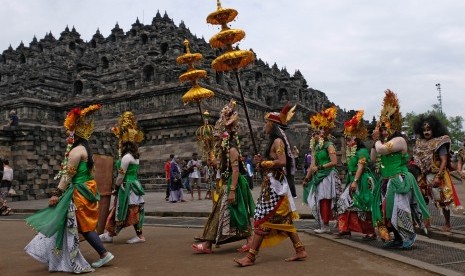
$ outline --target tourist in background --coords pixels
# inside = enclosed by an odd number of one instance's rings
[[[145,193],[141,183],[138,179],[138,175],[140,160],[139,145],[143,139],[144,135],[138,128],[136,120],[132,112],[127,111],[122,114],[118,121],[118,126],[112,128],[113,133],[117,136],[119,153],[120,157],[116,165],[118,173],[115,183],[114,200],[114,204],[106,220],[105,233],[100,235],[100,239],[104,242],[112,242],[114,237],[118,235],[121,230],[132,225],[137,235],[125,242],[129,244],[132,244],[145,242],[145,237],[143,236],[142,229],[145,216],[144,207],[145,202],[143,196]]]
[[[98,216],[98,201],[100,197],[97,188],[97,184],[92,175],[94,164],[92,153],[88,141],[94,129],[94,124],[89,115],[100,109],[101,105],[92,105],[82,110],[75,108],[68,113],[64,125],[69,136],[67,140],[68,144],[60,172],[56,175],[60,180],[56,189],[52,191],[52,196],[49,200],[49,207],[29,216],[26,220],[27,224],[39,233],[33,239],[25,248],[26,252],[39,261],[47,264],[50,271],[61,271],[79,273],[92,272],[96,268],[103,266],[113,259],[113,255],[105,249],[96,231]],[[84,258],[80,250],[78,233],[81,233],[88,242],[97,252],[100,258],[91,265]]]
[[[246,159],[245,157],[246,171],[246,178],[249,185],[250,190],[253,190],[254,184],[254,178],[253,180],[254,174],[254,169],[252,157],[249,154]]]
[[[191,193],[191,189],[189,181],[189,174],[190,174],[189,170],[187,166],[188,162],[188,160],[184,159],[182,160],[181,169],[182,170],[181,172],[183,187],[189,192],[187,193]]]
[[[193,194],[195,186],[197,188],[198,196],[198,200],[201,200],[201,178],[201,172],[202,164],[200,160],[198,158],[198,154],[194,152],[192,155],[192,159],[188,162],[187,166],[190,173],[189,176],[189,181],[191,189],[191,199],[192,201],[194,197]]]
[[[304,174],[307,175],[308,171],[309,166],[310,167],[312,160],[312,155],[311,150],[307,150],[309,151],[305,154],[304,163]]]
[[[303,199],[304,203],[308,204],[319,226],[314,233],[330,233],[329,221],[336,218],[337,210],[337,202],[342,190],[339,174],[336,168],[337,162],[336,149],[333,143],[329,139],[331,131],[335,126],[336,113],[337,109],[333,106],[312,116],[310,119],[311,125],[315,132],[310,141],[310,147],[313,159],[303,183],[304,188]]]
[[[170,169],[170,194],[169,201],[172,203],[181,202],[185,202],[184,197],[183,199],[182,182],[181,169],[179,165],[179,158],[176,154],[171,162]]]
[[[300,152],[297,147],[298,146],[293,146],[292,151],[292,156],[294,160],[296,171],[299,169],[300,162],[299,161],[299,156]]]
[[[170,174],[171,168],[170,168],[173,157],[174,159],[174,154],[170,154],[169,158],[168,159],[165,163],[164,167],[166,184],[167,185],[165,193],[165,200],[167,201],[169,200],[170,192]]]
[[[11,212],[11,208],[8,207],[6,198],[9,195],[12,184],[13,178],[13,170],[9,164],[9,160],[5,159],[2,162],[3,168],[3,172],[2,179],[0,185],[0,214],[1,216],[5,216],[9,214]]]
[[[10,115],[10,119],[9,126],[11,127],[15,127],[19,125],[19,119],[17,115],[15,110],[11,110],[9,114]]]

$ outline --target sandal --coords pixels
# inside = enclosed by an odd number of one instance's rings
[[[244,244],[242,247],[237,249],[238,252],[243,253],[247,252],[249,251],[251,247],[247,244]]]
[[[195,253],[200,254],[212,254],[213,252],[211,248],[206,248],[204,244],[202,243],[200,244],[192,244],[192,249],[193,249]]]

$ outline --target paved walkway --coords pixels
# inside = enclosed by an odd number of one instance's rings
[[[155,231],[172,231],[173,235],[178,235],[174,233],[181,230],[178,228],[183,228],[202,227],[204,218],[194,224],[191,220],[197,220],[208,215],[211,209],[212,201],[203,199],[201,200],[196,199],[191,200],[190,194],[185,194],[186,202],[180,203],[172,203],[165,201],[165,194],[162,192],[148,192],[145,196],[147,217],[145,231],[151,232],[153,227],[149,226],[154,224],[159,226],[162,225],[169,225],[174,226],[177,224],[172,222],[173,218],[168,217],[177,217],[182,220],[183,216],[186,221],[178,222],[179,225],[175,228],[171,227],[163,227]],[[378,245],[360,244],[357,240],[347,243],[343,240],[334,240],[333,237],[324,235],[320,237],[326,238],[335,242],[340,243],[354,247],[353,249],[347,248],[338,250],[345,250],[342,255],[350,256],[354,252],[360,253],[359,249],[396,260],[405,262],[406,256],[409,264],[415,265],[421,268],[447,275],[454,273],[450,270],[445,269],[445,274],[437,271],[449,266],[439,266],[432,263],[418,261],[414,258],[410,258],[401,252],[391,252],[380,249]],[[465,225],[465,216],[461,214],[454,214],[453,221],[453,233],[444,234],[434,229],[430,235],[431,238],[441,240],[437,242],[439,246],[446,246],[443,250],[452,252],[452,247],[460,246],[459,255],[464,253],[460,250],[464,250],[463,244],[465,244],[465,232],[461,231],[461,227]],[[48,205],[48,199],[37,200],[10,202],[9,205],[18,213],[29,213],[34,212],[43,208]],[[307,219],[311,217],[308,207],[301,203],[302,186],[297,186],[298,197],[295,201],[298,211],[304,220],[299,222],[300,229],[312,234],[312,221]],[[351,275],[357,275],[357,273],[369,273],[375,275],[398,275],[398,273],[388,271],[389,265],[386,268],[378,266],[378,262],[370,259],[365,261],[372,261],[374,266],[382,270],[376,270],[384,272],[378,274],[371,270],[372,262],[367,265],[363,265],[363,269],[353,274],[343,273],[340,268],[330,267],[335,270],[326,271],[329,273],[320,272],[324,275],[336,275],[336,272]],[[161,239],[163,243],[167,242],[173,246],[179,246],[181,242],[185,248],[182,254],[176,248],[173,252],[173,254],[185,255],[185,251],[191,241],[192,237],[199,234],[200,229],[196,229],[188,234],[180,234],[185,236],[179,238],[167,239]],[[324,258],[324,255],[320,257],[320,251],[318,245],[321,242],[317,240],[310,242],[309,251],[311,255],[315,254],[320,258]],[[122,270],[112,269],[111,273],[115,275],[127,275],[128,270],[126,268]],[[234,254],[228,254],[225,258],[220,261],[226,265],[230,265],[231,258],[235,256]],[[461,184],[457,184],[457,190],[463,201],[464,188]],[[304,271],[309,271],[316,272],[319,268],[316,271],[313,267],[305,265],[305,270],[296,269],[295,272]],[[24,215],[14,215],[9,217],[3,217],[3,219],[11,219],[15,220],[24,218]],[[233,270],[227,275],[243,274],[244,270]],[[252,191],[254,198],[258,198],[259,188],[257,187]],[[153,246],[158,250],[166,250],[164,245],[157,244]],[[412,254],[424,254],[422,250],[413,250]],[[278,249],[279,254],[289,254],[290,250],[280,251]],[[428,242],[435,242],[425,237],[419,237],[420,240],[423,239]],[[118,243],[124,243],[126,237],[123,235]],[[402,267],[406,265],[394,263],[395,268]],[[337,254],[338,257],[342,254],[336,250],[331,254]],[[177,275],[177,272],[172,273],[168,270],[164,270],[171,275]],[[131,265],[131,272],[139,270]],[[450,243],[446,244],[445,240],[453,241],[459,243]],[[93,253],[90,249],[87,255],[93,257]],[[131,231],[122,231],[128,235],[132,234]],[[4,228],[3,226],[4,222],[0,220],[2,227],[2,233]],[[421,242],[418,242],[418,249],[421,249]],[[460,258],[459,265],[463,265],[462,258]],[[193,275],[201,275],[202,273],[195,272]],[[437,218],[441,215],[435,210]],[[199,258],[201,264],[202,260],[210,258]],[[235,251],[231,249],[227,252],[232,253]],[[23,275],[34,275],[28,272]],[[157,240],[157,235],[155,234],[153,239]],[[219,266],[218,269],[223,270],[224,268]],[[120,246],[127,248],[125,244]],[[414,270],[412,275],[417,274]],[[463,271],[463,269],[456,269],[459,271]],[[320,259],[324,264],[324,259]],[[321,245],[325,247],[330,245]],[[332,259],[329,256],[327,260]],[[106,274],[97,274],[100,275],[108,275]],[[447,249],[449,245],[451,249]],[[312,242],[316,244],[313,246]],[[181,262],[183,264],[184,258]],[[303,236],[307,235],[302,233]],[[275,257],[276,260],[276,255],[272,255]],[[285,257],[284,255],[279,258]],[[270,264],[267,262],[267,266]],[[183,269],[178,271],[184,271]],[[205,195],[203,191],[203,196]],[[141,275],[146,275],[142,273]]]
[[[194,200],[191,199],[191,195],[185,192],[184,193],[184,198],[187,202],[171,203],[165,200],[165,192],[147,192],[144,197],[145,201],[145,208],[147,216],[171,216],[204,217],[209,215],[212,205],[212,201],[203,199],[199,201],[195,192],[194,194]],[[41,209],[48,205],[48,199],[42,199],[38,200],[20,201],[9,202],[8,204],[15,212],[24,213],[31,213]],[[294,201],[298,212],[303,219],[311,218],[310,208],[302,203],[302,196],[303,188],[301,184],[296,186],[298,196]],[[457,193],[465,206],[465,187],[459,181],[456,185]],[[260,187],[255,187],[252,191],[253,197],[254,199],[258,198],[260,191]],[[462,213],[457,213],[453,216],[465,217]],[[202,191],[202,198],[205,198],[205,191]]]
[[[201,276],[217,274],[222,275],[265,275],[269,276],[288,275],[371,275],[375,276],[382,275],[437,275],[416,267],[370,253],[313,236],[301,233],[302,242],[306,245],[309,256],[307,261],[288,263],[282,260],[294,253],[290,242],[286,241],[273,248],[265,248],[261,250],[255,266],[244,268],[238,268],[232,260],[243,256],[235,251],[242,244],[234,242],[214,249],[214,254],[206,255],[197,255],[192,252],[191,247],[194,236],[198,234],[199,229],[164,227],[155,227],[145,226],[144,231],[147,243],[130,245],[124,242],[134,234],[132,229],[124,229],[112,244],[105,244],[106,248],[115,255],[115,259],[107,266],[97,269],[92,275],[132,276],[161,275],[186,275]],[[0,226],[4,234],[0,235],[0,242],[3,252],[0,256],[0,267],[1,275],[53,275],[48,273],[46,265],[39,263],[24,252],[23,248],[33,238],[34,234],[22,221],[0,221]],[[84,257],[91,262],[96,261],[97,255],[87,242],[82,242],[81,247]],[[53,273],[54,276],[70,275],[70,273]]]
[[[184,195],[186,202],[172,203],[165,200],[165,192],[147,192],[145,196],[144,195],[146,215],[151,216],[208,216],[211,210],[212,205],[212,201],[203,199],[198,201],[196,192],[194,195],[194,200],[191,200],[191,195],[185,192]],[[8,204],[14,211],[22,213],[30,213],[42,209],[48,205],[48,199],[42,199],[38,200],[20,201],[9,202]],[[308,218],[310,215],[310,209],[302,204],[302,187],[300,184],[297,188],[298,198],[294,199],[296,204],[296,208],[303,218]],[[255,199],[259,197],[260,187],[255,187],[252,191],[253,197]],[[205,198],[205,191],[202,191],[202,197]]]

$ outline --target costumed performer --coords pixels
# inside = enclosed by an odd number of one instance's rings
[[[255,208],[253,198],[245,176],[245,165],[241,160],[241,154],[240,143],[238,135],[238,114],[236,110],[236,101],[232,100],[221,110],[220,116],[215,125],[214,130],[214,136],[216,140],[215,151],[219,155],[216,161],[219,161],[219,169],[221,176],[217,184],[213,196],[213,208],[204,227],[202,237],[195,239],[205,241],[201,243],[192,244],[192,248],[195,253],[212,253],[212,244],[218,245],[251,238],[252,229],[251,218]]]
[[[107,218],[105,229],[107,232],[100,235],[100,239],[104,242],[113,242],[113,237],[117,236],[122,229],[129,226],[133,226],[137,235],[125,242],[129,244],[142,243],[146,241],[142,231],[143,224],[145,216],[144,207],[145,202],[143,196],[145,193],[143,188],[138,179],[138,173],[140,165],[140,160],[139,145],[144,137],[143,133],[139,130],[135,116],[132,112],[126,111],[120,117],[118,121],[118,125],[111,129],[118,139],[118,144],[119,158],[116,164],[118,174],[115,183],[115,189],[113,193],[115,196],[113,206]]]
[[[386,90],[380,117],[378,124],[372,135],[372,137],[375,142],[371,152],[371,156],[372,160],[376,160],[376,169],[380,171],[381,177],[373,192],[373,196],[372,217],[374,226],[377,227],[380,238],[386,242],[382,245],[386,248],[401,248],[408,249],[412,247],[416,238],[416,234],[414,230],[414,225],[417,225],[426,231],[423,221],[430,217],[426,204],[414,176],[409,171],[407,167],[407,163],[409,159],[407,151],[408,151],[407,142],[400,132],[402,121],[398,100],[396,94],[390,90]],[[393,232],[394,236],[392,241],[389,232]]]
[[[57,187],[53,190],[52,196],[49,200],[49,207],[37,212],[26,219],[27,224],[39,232],[25,248],[26,252],[39,261],[48,264],[49,271],[61,271],[79,273],[91,272],[96,268],[103,266],[115,257],[106,250],[95,231],[98,219],[98,202],[100,198],[97,188],[97,184],[93,177],[93,171],[94,161],[88,140],[94,130],[94,123],[90,115],[101,108],[101,105],[92,105],[84,109],[74,108],[67,115],[64,124],[68,135],[66,152],[60,171],[54,179],[61,179]],[[81,233],[84,237],[100,256],[99,260],[89,265],[81,253],[78,233]]]
[[[295,106],[291,108],[288,102],[285,107],[279,112],[271,112],[265,114],[265,132],[269,137],[269,143],[266,149],[264,157],[256,155],[253,162],[257,164],[257,169],[261,172],[262,176],[261,190],[256,205],[254,217],[254,234],[250,248],[244,257],[239,259],[233,259],[240,266],[250,266],[254,264],[258,253],[261,247],[267,247],[276,245],[285,239],[289,237],[295,250],[294,255],[286,259],[286,261],[292,261],[305,260],[307,256],[304,244],[301,241],[294,225],[293,221],[299,218],[287,180],[286,176],[290,175],[294,160],[292,154],[288,139],[284,131],[287,127],[288,122],[294,115]]]

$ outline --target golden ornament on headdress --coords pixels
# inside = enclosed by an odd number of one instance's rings
[[[348,137],[354,137],[358,138],[362,140],[365,140],[368,134],[368,131],[364,123],[363,118],[364,110],[360,110],[356,112],[356,113],[351,119],[345,122],[344,123],[344,135]]]
[[[399,131],[401,130],[402,122],[402,117],[400,112],[400,108],[398,99],[395,93],[388,89],[385,92],[385,96],[383,100],[383,104],[379,121],[378,126],[382,126],[387,128],[388,130]]]
[[[101,104],[94,104],[96,105],[91,105],[85,109],[73,108],[67,115],[64,122],[65,129],[69,132],[74,132],[74,134],[84,139],[88,140],[94,130],[94,122],[91,116],[93,113],[101,108]]]
[[[231,99],[229,103],[224,106],[220,113],[220,116],[215,125],[214,130],[215,136],[222,136],[223,132],[227,132],[236,131],[238,126],[238,114],[236,110],[236,106],[237,104],[235,100]]]
[[[144,138],[143,132],[138,129],[137,122],[133,113],[129,111],[127,111],[122,114],[118,120],[118,125],[112,128],[113,133],[117,136],[118,140],[119,140],[120,146],[125,142],[131,142],[140,143]]]
[[[213,137],[214,130],[213,126],[209,124],[209,115],[208,111],[203,112],[204,123],[202,126],[197,129],[195,135],[200,147],[202,148],[203,157],[208,158],[213,154],[214,157],[213,149],[214,139],[214,135]]]
[[[335,127],[335,122],[334,124],[337,114],[337,109],[336,105],[326,109],[317,113],[317,114],[311,116],[310,119],[310,123],[312,128],[316,130],[325,129],[330,129]]]
[[[190,81],[192,84],[192,88],[188,92],[184,94],[182,98],[183,104],[186,104],[190,102],[199,102],[203,99],[210,98],[214,96],[213,91],[202,87],[197,83],[199,79],[207,77],[207,72],[204,70],[194,69],[194,63],[202,59],[204,57],[199,53],[191,53],[188,40],[184,40],[184,44],[186,48],[186,53],[178,57],[176,60],[178,64],[188,64],[188,69],[186,73],[181,74],[179,78],[180,82],[185,82]]]
[[[246,66],[255,60],[255,56],[252,51],[233,49],[232,45],[242,40],[245,36],[245,32],[240,29],[230,29],[226,24],[234,20],[238,13],[235,9],[226,8],[226,9],[222,8],[220,1],[217,0],[217,11],[214,12],[208,15],[207,22],[214,25],[221,25],[221,31],[210,39],[210,44],[212,48],[225,48],[225,53],[216,58],[212,63],[212,67],[217,71],[226,71],[235,70]]]

